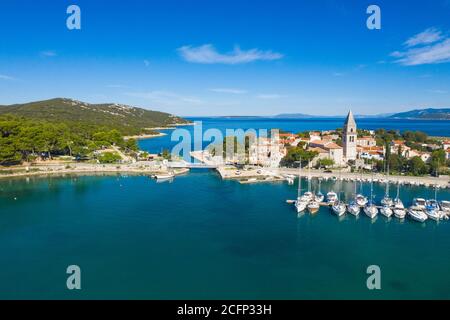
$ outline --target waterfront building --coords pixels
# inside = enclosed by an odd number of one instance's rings
[[[342,139],[343,145],[343,154],[346,161],[351,160],[356,160],[357,154],[357,128],[355,120],[352,111],[349,111],[346,120],[344,124]]]
[[[259,137],[255,143],[250,144],[249,149],[249,164],[254,165],[261,165],[261,166],[274,168],[278,167],[283,157],[286,155],[287,151],[283,143],[278,139],[273,138]]]
[[[329,158],[333,160],[336,165],[342,165],[344,162],[343,148],[335,143],[334,142],[319,140],[320,141],[315,141],[311,142],[309,146],[309,150],[319,151],[319,156],[322,156],[322,158]],[[315,148],[319,148],[324,150],[326,152],[324,152]]]

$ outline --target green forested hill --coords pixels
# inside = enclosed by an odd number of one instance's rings
[[[37,120],[48,121],[54,123],[65,123],[70,126],[96,127],[98,128],[103,127],[109,129],[116,129],[124,135],[132,135],[142,133],[146,128],[159,127],[165,126],[177,123],[185,123],[189,122],[183,119],[166,113],[154,111],[118,104],[91,104],[74,100],[61,98],[56,99],[4,106],[0,106],[0,115],[9,114],[26,118],[32,120]]]

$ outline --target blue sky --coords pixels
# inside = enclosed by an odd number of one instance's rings
[[[194,0],[128,1],[84,0],[60,1],[17,0],[0,2],[0,105],[59,97],[67,97],[90,102],[118,102],[186,116],[213,115],[269,115],[283,113],[303,113],[323,115],[343,114],[350,108],[356,113],[373,114],[429,107],[450,107],[450,0],[420,1],[398,1],[330,0],[306,1]],[[381,8],[382,30],[368,30],[366,26],[366,7],[375,3]],[[66,27],[66,9],[71,3],[81,7],[81,30],[70,31]]]

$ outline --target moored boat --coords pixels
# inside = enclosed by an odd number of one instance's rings
[[[347,209],[345,203],[344,203],[341,201],[336,201],[334,205],[332,207],[332,212],[338,216],[340,216],[339,217],[344,215]]]
[[[377,216],[378,212],[378,208],[374,205],[372,201],[369,201],[364,208],[364,212],[369,218],[373,219]]]
[[[317,213],[319,211],[320,207],[320,203],[315,200],[314,200],[310,202],[309,202],[307,206],[308,210],[311,214]]]
[[[422,198],[414,198],[413,203],[413,207],[419,208],[421,210],[425,210],[426,206],[426,200]]]
[[[352,202],[348,205],[347,209],[349,213],[355,216],[358,216],[360,212],[361,208],[356,202]]]
[[[337,200],[337,194],[333,191],[329,191],[331,192],[328,192],[326,196],[327,202],[330,205],[334,205],[334,204]]]
[[[390,218],[393,214],[393,210],[387,205],[385,205],[381,207],[380,212],[383,215],[388,218]]]
[[[428,218],[428,217],[421,208],[422,207],[412,206],[411,207],[407,209],[409,210],[407,212],[409,217],[413,220],[415,221],[422,222],[426,221]]]

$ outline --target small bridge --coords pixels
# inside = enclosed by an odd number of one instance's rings
[[[176,162],[169,162],[167,163],[167,167],[174,168],[180,168],[199,169],[215,169],[219,166],[217,165],[202,163],[194,163],[183,161],[178,161]]]

